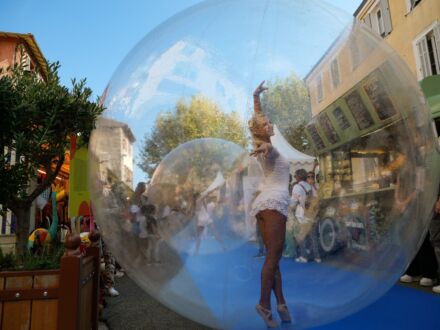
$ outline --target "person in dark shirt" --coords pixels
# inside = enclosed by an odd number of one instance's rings
[[[141,207],[140,212],[145,219],[145,222],[141,225],[145,226],[146,232],[146,237],[144,238],[146,241],[146,248],[145,255],[147,259],[147,264],[161,264],[160,253],[160,247],[162,239],[159,233],[158,226],[155,216],[156,208],[153,204],[148,204]]]

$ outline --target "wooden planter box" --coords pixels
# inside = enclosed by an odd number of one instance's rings
[[[58,307],[60,275],[60,270],[53,270],[49,271],[39,271],[5,272],[0,272],[0,304],[1,310],[0,315],[1,325],[1,329],[56,329],[58,320]]]
[[[42,329],[47,330],[64,329],[68,330],[89,329],[98,329],[99,260],[99,248],[95,246],[87,247],[85,256],[77,254],[62,256],[60,269],[52,270],[17,271],[0,272],[0,329],[7,330],[29,329],[36,330]]]

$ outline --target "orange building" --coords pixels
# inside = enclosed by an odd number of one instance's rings
[[[13,67],[19,64],[23,64],[23,66],[26,70],[33,71],[37,70],[43,80],[47,78],[47,68],[46,61],[33,35],[31,34],[23,34],[7,32],[0,32],[0,70],[5,70],[9,67]]]

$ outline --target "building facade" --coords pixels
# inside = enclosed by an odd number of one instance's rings
[[[426,91],[432,96],[433,90],[431,85],[439,83],[440,67],[440,0],[401,0],[397,1],[383,0],[364,0],[353,15],[370,28],[397,52],[420,82],[424,90],[427,83]],[[380,52],[380,47],[377,42],[369,41],[365,34],[357,33],[355,26],[350,37],[341,43],[338,39],[304,79],[309,92],[313,117],[317,115],[363,78],[386,61],[387,54]],[[440,89],[436,94],[440,95]]]
[[[426,162],[436,164],[440,161],[438,151],[428,140],[423,144],[417,132],[428,132],[433,137],[427,111],[417,111],[429,108],[439,131],[440,125],[440,77],[439,73],[440,51],[440,0],[364,0],[354,14],[357,20],[364,24],[353,24],[351,30],[344,32],[329,48],[304,79],[309,94],[313,119],[307,124],[306,130],[320,163],[320,195],[326,205],[335,205],[321,211],[326,216],[341,207],[336,201],[359,206],[371,214],[376,206],[386,214],[390,214],[388,208],[393,202],[397,175],[390,160],[398,159],[399,149],[407,148],[408,159],[416,159],[417,151],[427,147],[431,152]],[[359,249],[369,249],[369,242],[379,239],[376,232],[367,229],[377,225],[385,228],[385,223],[377,218],[364,218],[360,212],[352,210],[346,215],[335,212],[328,224],[320,223],[322,237],[327,237],[330,243],[341,232],[348,233],[346,237],[340,237],[347,242],[347,246]],[[436,199],[437,181],[439,173],[432,168],[415,167],[413,175],[399,179],[399,185],[420,188],[427,205],[433,205]],[[325,239],[320,243],[324,251],[332,251],[334,244],[324,245]],[[430,208],[426,209],[420,219],[430,219]],[[346,228],[340,232],[333,228]],[[414,142],[413,148],[408,141]],[[406,131],[408,136],[400,134]]]
[[[100,143],[105,143],[105,145],[97,145],[95,149],[97,154],[95,155],[99,162],[100,174],[102,180],[108,183],[113,180],[117,179],[126,185],[128,188],[133,189],[133,144],[135,140],[134,136],[128,125],[118,121],[106,118],[100,118],[97,123],[98,132],[104,137],[99,139]]]
[[[36,71],[43,81],[47,79],[47,70],[46,61],[33,35],[7,32],[0,32],[0,75],[9,74],[8,69],[22,64],[25,70]],[[0,246],[4,252],[14,251],[15,237],[16,224],[15,217],[11,211],[7,211],[4,215],[0,215]],[[12,149],[9,160],[12,165],[17,161],[15,153]],[[35,216],[35,207],[32,207],[32,220]],[[8,150],[4,150],[4,154],[8,154]]]
[[[357,19],[365,23],[382,36],[405,61],[420,81],[428,76],[440,74],[440,1],[436,0],[401,0],[397,1],[383,0],[379,1],[375,0],[364,0],[354,14]]]
[[[22,64],[25,70],[33,71],[37,71],[42,79],[46,80],[47,76],[47,70],[46,61],[33,35],[31,34],[25,34],[6,32],[0,32],[0,70],[4,73],[8,68],[12,68],[17,65]]]

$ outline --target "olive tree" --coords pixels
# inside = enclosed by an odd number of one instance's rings
[[[54,181],[65,160],[65,154],[69,147],[69,138],[72,134],[81,135],[81,140],[86,143],[94,127],[96,118],[103,110],[102,105],[91,100],[92,90],[86,86],[86,80],[72,80],[72,85],[69,89],[61,84],[58,72],[60,66],[57,62],[48,65],[48,73],[44,80],[37,72],[28,72],[19,66],[2,73],[0,80],[0,151],[4,153],[0,160],[0,202],[3,211],[10,209],[15,215],[17,219],[17,240],[16,251],[18,255],[22,254],[25,250],[30,227],[30,210],[32,202]],[[47,174],[41,182],[36,181],[38,169],[43,169]]]

